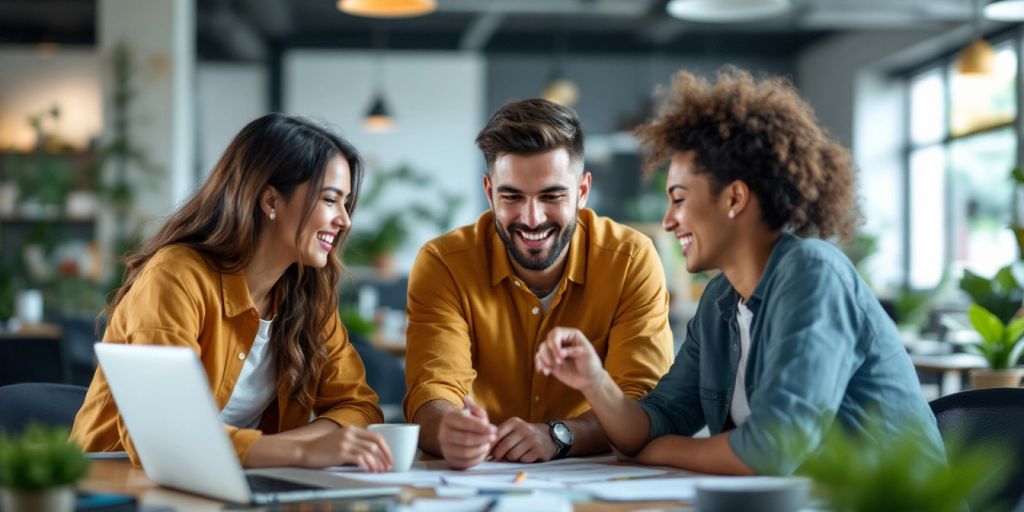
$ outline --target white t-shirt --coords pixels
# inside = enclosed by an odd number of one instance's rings
[[[276,370],[273,358],[268,350],[272,321],[259,319],[259,328],[250,351],[244,363],[238,380],[227,403],[219,415],[223,423],[239,428],[253,428],[257,427],[263,413],[276,394]]]
[[[552,302],[557,292],[558,288],[557,285],[550,293],[543,297],[539,297],[543,311],[545,315],[549,309]]]
[[[740,358],[736,375],[736,379],[730,409],[733,422],[738,427],[751,415],[745,385],[745,375],[751,342],[750,329],[752,323],[753,313],[740,301],[738,305],[737,316],[740,338]]]

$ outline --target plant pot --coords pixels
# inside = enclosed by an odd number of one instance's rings
[[[970,378],[971,388],[975,389],[979,388],[1018,387],[1024,375],[1024,368],[1011,368],[1002,370],[982,369],[972,369],[970,372]]]
[[[72,484],[64,486],[37,490],[25,491],[9,489],[0,489],[0,509],[6,512],[34,512],[38,511],[57,512],[72,512],[74,508],[75,496],[75,488]]]

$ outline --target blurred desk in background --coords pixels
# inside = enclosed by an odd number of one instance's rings
[[[960,391],[965,388],[966,377],[970,370],[988,368],[984,358],[979,355],[964,353],[954,353],[950,354],[909,354],[917,372],[940,374],[939,391],[939,396],[943,396]]]

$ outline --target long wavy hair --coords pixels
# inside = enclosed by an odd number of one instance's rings
[[[270,186],[286,198],[291,198],[297,186],[310,182],[304,204],[305,213],[295,234],[296,243],[314,209],[329,161],[339,155],[348,161],[351,179],[351,191],[345,206],[350,216],[354,213],[364,174],[363,161],[353,146],[329,130],[306,119],[272,113],[250,122],[234,138],[206,180],[189,200],[175,212],[139,252],[128,258],[123,282],[104,312],[112,315],[131,288],[148,261],[162,248],[175,244],[191,247],[222,273],[237,273],[250,262],[266,218],[260,207],[260,195]],[[270,292],[277,298],[277,313],[270,341],[270,348],[275,359],[278,379],[285,382],[293,397],[304,403],[313,402],[312,386],[319,378],[327,357],[323,340],[341,326],[335,324],[339,281],[344,268],[338,254],[349,233],[345,230],[332,248],[324,269],[306,268],[301,261],[289,267]]]

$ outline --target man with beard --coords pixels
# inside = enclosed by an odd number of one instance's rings
[[[580,329],[592,343],[608,372],[625,394],[640,399],[666,373],[672,360],[672,338],[668,320],[668,296],[661,264],[649,238],[584,208],[591,188],[591,175],[583,170],[583,136],[577,116],[571,109],[540,99],[507,103],[493,115],[476,139],[488,165],[483,184],[490,208],[474,224],[457,229],[425,244],[415,261],[409,283],[405,417],[421,425],[420,447],[443,458],[454,468],[469,468],[487,459],[532,462],[608,451],[608,442],[581,394],[553,378],[534,371],[534,353],[549,331],[559,326]]]

